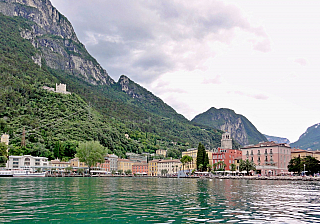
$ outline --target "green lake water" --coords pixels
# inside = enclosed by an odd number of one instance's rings
[[[216,179],[211,180],[203,179],[127,178],[111,178],[0,178],[0,223],[12,222],[17,223],[145,223],[320,223],[320,182],[313,182],[268,181]]]

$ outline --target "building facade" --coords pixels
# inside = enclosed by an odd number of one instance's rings
[[[160,161],[162,160],[152,160],[148,162],[148,175],[151,176],[158,176],[158,173],[157,170],[158,172],[157,163]]]
[[[88,167],[84,162],[80,162],[79,158],[76,157],[76,158],[70,160],[70,166],[74,168],[80,168],[85,169],[83,168],[88,168]]]
[[[167,150],[162,149],[158,149],[157,151],[156,149],[156,155],[162,155],[164,159],[165,157],[166,159],[167,154]]]
[[[236,171],[238,167],[239,169],[238,161],[242,156],[242,152],[241,150],[229,149],[223,149],[219,148],[215,150],[212,157],[213,168],[217,169],[221,169],[225,164],[225,167],[224,167],[226,171],[230,171],[232,167],[231,164],[235,164],[236,166]],[[224,164],[224,165],[222,164],[223,162]]]
[[[164,173],[166,173],[168,175],[178,175],[178,173],[181,169],[181,165],[182,165],[180,160],[178,159],[174,159],[172,160],[161,160],[157,162],[157,175],[160,176]],[[167,171],[164,171],[165,170]]]
[[[5,135],[4,133],[1,137],[1,143],[6,143],[4,144],[9,145],[9,135],[5,133]]]
[[[134,163],[132,166],[132,172],[133,174],[148,175],[148,163],[142,162],[136,162],[138,163]]]
[[[118,159],[118,166],[117,170],[119,171],[123,170],[121,171],[124,172],[128,170],[131,170],[132,172],[132,166],[135,162],[136,161],[132,161],[128,159]]]
[[[9,156],[9,160],[7,161],[6,168],[9,169],[14,169],[31,168],[35,169],[40,168],[47,168],[49,167],[49,163],[47,158],[45,157],[34,157],[30,155],[25,155],[23,156]]]
[[[256,169],[258,174],[267,175],[277,175],[283,173],[288,173],[288,165],[291,158],[291,147],[287,144],[283,143],[267,142],[263,142],[258,144],[241,148],[242,152],[242,159],[244,160],[248,159],[256,164]]]
[[[118,156],[117,156],[114,154],[110,154],[106,156],[105,159],[109,160],[110,167],[110,171],[117,171],[118,169]]]

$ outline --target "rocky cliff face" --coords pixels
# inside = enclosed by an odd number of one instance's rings
[[[232,138],[234,139],[242,145],[254,144],[263,141],[267,140],[252,124],[248,119],[241,115],[237,114],[232,110],[228,109],[217,109],[213,107],[204,113],[198,115],[191,121],[199,124],[205,125],[231,133]]]
[[[24,38],[29,40],[39,51],[37,55],[33,57],[34,62],[41,66],[43,60],[50,68],[64,71],[83,79],[88,82],[95,85],[109,85],[114,83],[107,73],[86,50],[77,37],[70,22],[52,6],[49,0],[0,0],[0,12],[8,16],[18,16],[30,21],[31,30],[21,30],[21,36]]]
[[[306,150],[320,150],[320,123],[318,123],[308,128],[306,132],[301,135],[297,141],[289,145],[292,147],[298,148]]]

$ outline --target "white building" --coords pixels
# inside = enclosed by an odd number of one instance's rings
[[[108,160],[109,160],[110,164],[110,171],[115,170],[113,171],[117,171],[118,167],[118,156],[117,156],[114,154],[110,154],[106,156],[105,159]]]
[[[163,172],[162,170],[166,170],[167,175],[171,175],[176,174],[181,170],[181,164],[182,164],[180,160],[178,159],[174,159],[172,160],[159,160],[157,163],[157,175],[160,176],[161,176]]]
[[[9,145],[9,135],[5,133],[5,135],[4,133],[1,137],[1,142],[7,144],[5,145]]]
[[[22,156],[9,156],[9,160],[7,161],[6,168],[9,169],[14,169],[31,168],[37,169],[38,168],[46,168],[49,166],[48,161],[49,160],[45,157],[34,157],[30,155],[24,155]]]

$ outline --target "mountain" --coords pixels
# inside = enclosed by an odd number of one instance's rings
[[[289,145],[292,147],[308,150],[320,150],[320,123],[318,123],[308,128],[305,133],[304,133],[299,137],[298,141],[295,142]]]
[[[29,21],[30,29],[23,29],[20,33],[23,38],[28,40],[39,50],[31,57],[40,67],[41,65],[43,58],[47,66],[53,69],[60,70],[78,77],[85,80],[90,83],[95,85],[100,84],[111,84],[115,82],[109,77],[107,73],[89,53],[88,53],[83,44],[81,44],[76,35],[70,22],[52,6],[49,0],[0,0],[0,12],[9,17],[17,16],[23,18]]]
[[[265,138],[266,137],[269,142],[273,141],[277,143],[283,143],[290,144],[290,141],[286,138],[272,136],[266,135],[264,133]]]
[[[208,148],[219,147],[222,132],[213,128],[193,124],[160,99],[124,75],[116,83],[88,52],[78,39],[69,21],[52,6],[49,0],[0,0],[0,134],[7,132],[10,136],[10,153],[16,155],[25,153],[55,158],[71,157],[78,141],[97,140],[111,152],[124,157],[125,152],[148,152],[152,153],[159,148],[164,148],[183,151],[191,147],[195,147],[201,142]],[[64,83],[72,94],[65,95],[44,90],[42,86],[54,87],[56,83]],[[21,144],[23,128],[25,131],[25,144]]]
[[[234,139],[242,145],[255,144],[262,141],[267,141],[266,137],[259,132],[255,127],[248,119],[241,115],[237,114],[232,110],[223,108],[219,109],[212,107],[207,111],[203,113],[198,115],[192,119],[192,122],[195,123],[204,125],[224,131],[230,132],[233,139]]]

